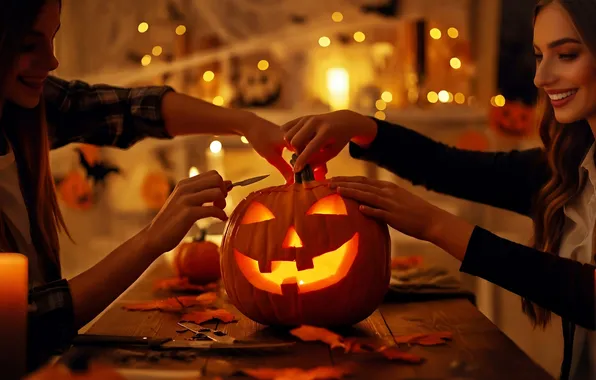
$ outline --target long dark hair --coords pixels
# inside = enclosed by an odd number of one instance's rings
[[[24,36],[31,31],[40,11],[46,2],[60,0],[0,0],[0,132],[7,138],[13,149],[18,169],[21,190],[25,200],[30,221],[30,230],[33,243],[40,257],[41,265],[45,266],[43,273],[48,273],[46,281],[54,280],[60,278],[59,249],[59,231],[67,229],[59,207],[49,163],[49,142],[47,125],[45,120],[44,103],[42,98],[35,109],[24,109],[7,100],[6,87],[7,80],[13,71],[21,50]],[[4,244],[11,245],[6,226],[0,223],[0,238]]]
[[[583,188],[579,174],[579,167],[585,155],[594,141],[594,136],[587,121],[583,120],[564,125],[556,121],[553,108],[544,91],[539,91],[540,105],[542,116],[539,127],[539,133],[545,149],[546,159],[552,176],[539,193],[535,203],[534,230],[533,244],[535,248],[553,254],[557,254],[560,248],[565,219],[564,206]],[[534,19],[544,7],[554,2],[561,4],[571,17],[583,41],[591,52],[596,56],[596,29],[594,29],[594,20],[596,20],[596,0],[587,1],[577,0],[540,0],[535,9]],[[544,327],[550,322],[551,312],[534,304],[530,300],[523,298],[522,303],[523,310],[535,324]]]

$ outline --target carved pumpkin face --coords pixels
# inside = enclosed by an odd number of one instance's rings
[[[311,182],[269,188],[253,193],[240,203],[231,216],[222,240],[222,277],[231,302],[248,317],[260,323],[288,325],[306,324],[327,326],[354,324],[370,315],[382,300],[388,286],[390,271],[390,246],[387,226],[366,217],[358,210],[358,204],[352,200],[344,199],[322,182]]]

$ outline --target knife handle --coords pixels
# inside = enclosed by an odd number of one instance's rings
[[[120,345],[133,346],[142,346],[150,348],[156,348],[173,339],[169,338],[152,338],[140,336],[124,336],[106,335],[86,334],[82,334],[75,337],[72,341],[72,345],[82,345],[105,346],[116,346]]]

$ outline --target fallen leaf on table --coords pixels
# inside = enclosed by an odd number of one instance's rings
[[[215,290],[217,288],[217,284],[215,282],[203,285],[196,285],[189,282],[188,278],[183,278],[173,277],[175,278],[164,279],[156,281],[154,285],[154,290],[159,290],[179,292],[202,292]]]
[[[331,346],[331,348],[341,347],[345,348],[345,344],[343,342],[343,337],[324,328],[316,327],[307,325],[303,325],[290,331],[291,334],[299,338],[304,341],[320,341],[326,343]]]
[[[290,368],[265,368],[243,369],[240,372],[257,379],[268,380],[304,380],[327,379],[340,379],[352,372],[347,367],[338,367],[321,366],[310,369]]]
[[[397,360],[409,363],[413,363],[416,364],[421,363],[425,360],[423,358],[417,355],[406,352],[403,351],[394,346],[385,346],[378,348],[377,352],[378,352],[384,356],[388,359],[393,360]]]
[[[228,311],[224,309],[212,309],[214,310],[195,311],[186,314],[182,316],[181,320],[198,324],[208,321],[212,319],[218,319],[225,323],[229,323],[235,321],[236,317]]]
[[[391,263],[391,268],[396,269],[405,270],[420,266],[423,260],[422,257],[423,256],[416,255],[412,256],[400,256],[392,258]]]
[[[344,348],[344,352],[349,353],[365,353],[376,352],[378,345],[373,342],[369,342],[361,338],[350,337],[343,340]]]
[[[441,345],[446,344],[446,340],[452,340],[453,336],[452,332],[444,331],[439,332],[421,333],[406,335],[398,336],[394,336],[396,343],[401,344],[416,344],[424,346]]]
[[[338,347],[343,348],[345,353],[378,353],[391,360],[397,360],[409,363],[413,363],[417,364],[423,362],[423,358],[418,356],[401,350],[396,346],[388,346],[375,342],[370,341],[370,339],[357,337],[351,337],[345,338],[324,328],[304,325],[289,331],[290,333],[304,341],[320,341],[329,345],[332,349]],[[442,336],[447,336],[444,332]]]
[[[213,304],[217,299],[217,294],[214,292],[208,292],[195,296],[181,296],[175,297],[180,300],[185,307],[202,306],[207,306]]]

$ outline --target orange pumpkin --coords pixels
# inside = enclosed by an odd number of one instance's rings
[[[153,210],[160,210],[167,200],[171,192],[171,186],[167,175],[161,172],[151,172],[146,175],[141,186],[141,195],[147,207]]]
[[[502,135],[518,137],[526,137],[536,132],[535,115],[535,111],[534,107],[528,106],[522,103],[514,101],[507,101],[503,107],[491,107],[489,117],[490,125],[494,130]]]
[[[456,147],[460,149],[470,150],[477,151],[484,151],[489,150],[490,144],[486,135],[482,132],[473,130],[469,130],[462,133],[457,140]]]
[[[221,277],[219,248],[215,243],[204,240],[206,234],[203,230],[201,235],[190,242],[182,242],[178,247],[174,255],[173,266],[177,276],[181,278],[187,278],[191,284],[202,285],[210,283],[219,280]]]
[[[230,302],[247,317],[262,324],[291,326],[304,324],[319,326],[342,326],[355,324],[369,316],[383,300],[388,288],[390,277],[390,240],[387,226],[363,215],[357,202],[343,198],[327,186],[327,180],[317,181],[311,169],[307,167],[304,172],[296,174],[296,184],[271,187],[252,193],[237,206],[231,215],[223,235],[221,254],[222,279]]]
[[[86,210],[92,207],[93,203],[93,190],[90,183],[86,179],[80,171],[72,170],[74,171],[69,172],[63,180],[59,182],[57,189],[60,197],[66,205],[74,209]]]

